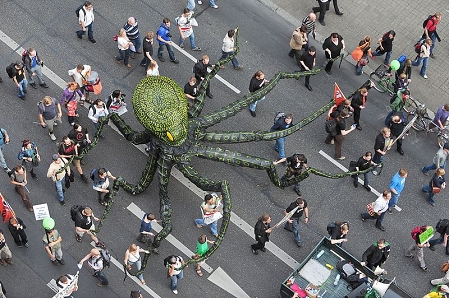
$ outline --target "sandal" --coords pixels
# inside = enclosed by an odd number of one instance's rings
[[[196,269],[196,273],[201,277],[203,276],[203,274],[201,270],[202,269],[198,269],[197,271]]]

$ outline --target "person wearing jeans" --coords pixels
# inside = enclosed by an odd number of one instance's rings
[[[158,53],[158,57],[161,62],[165,62],[165,59],[163,57],[163,51],[165,46],[169,54],[170,60],[172,62],[176,64],[180,63],[179,62],[175,57],[172,46],[171,47],[172,40],[171,42],[170,25],[170,19],[168,18],[164,18],[162,23],[159,28],[157,32],[157,40],[159,43]]]
[[[18,92],[18,97],[22,99],[25,99],[25,93],[27,93],[28,82],[26,78],[26,73],[25,73],[23,64],[17,61],[14,65],[15,70],[14,77],[12,78],[17,88]]]
[[[281,131],[286,129],[293,125],[292,120],[292,114],[287,114],[287,115],[280,117],[276,122],[271,128],[270,131],[272,132]],[[284,159],[286,158],[285,153],[285,137],[281,137],[277,139],[276,139],[274,148],[279,154],[279,159]]]
[[[395,31],[391,30],[390,31],[384,34],[378,41],[379,46],[376,49],[374,53],[372,53],[372,56],[381,56],[384,54],[386,54],[384,61],[384,65],[388,65],[392,54],[392,46],[394,39],[395,35]]]
[[[9,143],[10,139],[9,140],[9,136],[6,130],[2,128],[0,128],[0,165],[5,172],[9,172],[10,170],[7,165],[3,154],[3,147],[4,145]]]
[[[435,206],[435,202],[433,198],[435,194],[433,188],[439,188],[441,190],[437,192],[439,192],[445,188],[445,180],[444,178],[445,170],[441,168],[438,168],[432,178],[428,185],[425,185],[422,187],[422,191],[429,194],[428,201],[432,206]]]
[[[433,163],[422,168],[422,173],[425,175],[430,175],[427,173],[431,170],[435,170],[439,168],[445,169],[447,157],[449,153],[449,143],[445,143],[442,148],[439,149],[435,155],[433,159]]]
[[[382,222],[388,207],[389,200],[391,199],[391,191],[389,190],[385,190],[377,199],[374,203],[374,205],[372,208],[372,213],[368,213],[368,212],[361,213],[361,220],[364,221],[367,219],[376,219],[376,228],[380,229],[381,231],[385,231],[385,229],[382,225]]]
[[[400,168],[400,169],[393,177],[390,183],[390,190],[392,194],[392,197],[388,205],[388,213],[391,214],[392,212],[392,208],[396,206],[400,196],[405,186],[405,178],[406,180],[408,174],[406,169],[402,168]]]
[[[129,39],[126,34],[125,28],[121,28],[119,32],[117,40],[117,44],[119,52],[119,57],[115,57],[117,63],[119,63],[123,60],[124,64],[129,68],[132,66],[129,63],[130,46],[134,44],[129,40]]]
[[[210,225],[211,234],[218,238],[218,219],[220,218],[221,212],[220,204],[220,200],[216,194],[206,194],[203,202],[201,206],[203,215],[203,218],[195,219],[195,223],[198,228],[208,225]]]
[[[178,289],[177,291],[178,285],[178,280],[182,279],[183,277],[183,272],[184,271],[179,268],[185,264],[185,263],[182,257],[180,256],[171,256],[167,258],[169,259],[169,261],[167,267],[168,265],[168,277],[169,275],[171,281],[170,288],[174,294],[178,294]]]
[[[217,9],[218,7],[218,5],[216,5],[214,0],[209,0],[209,3],[210,7]],[[198,0],[198,4],[201,5],[202,5],[202,1],[200,0]]]
[[[299,197],[284,210],[284,215],[286,215],[297,207],[299,207],[298,208],[291,217],[285,224],[284,228],[288,230],[289,230],[289,224],[292,224],[292,231],[294,235],[294,240],[298,247],[302,247],[301,238],[299,234],[299,223],[300,219],[303,214],[305,215],[304,222],[305,223],[309,222],[308,221],[309,216],[309,212],[306,201]]]
[[[197,47],[195,43],[195,37],[193,27],[197,25],[196,21],[193,17],[193,12],[192,12],[187,8],[185,8],[182,15],[176,19],[180,36],[179,40],[179,44],[181,48],[184,48],[185,39],[188,37],[190,42],[191,49],[194,51],[201,51],[201,48]]]
[[[89,42],[90,41],[95,44],[96,42],[93,36],[93,27],[94,19],[93,6],[91,2],[87,1],[86,0],[83,6],[79,11],[79,23],[81,26],[81,30],[76,31],[77,37],[82,40],[82,36],[86,34],[87,30]]]
[[[81,269],[84,262],[84,261],[88,260],[88,266],[94,270],[94,272],[93,276],[98,278],[100,282],[100,283],[97,284],[98,287],[102,287],[108,285],[108,281],[107,277],[103,271],[104,267],[103,259],[102,258],[99,250],[95,248],[91,249],[90,253],[85,256],[77,265],[79,269]]]
[[[132,265],[136,266],[137,271],[141,271],[141,261],[140,252],[143,252],[147,254],[151,253],[147,250],[142,249],[134,243],[129,246],[129,247],[125,253],[124,262],[125,265],[128,271],[132,269]],[[137,276],[143,285],[145,285],[146,284],[144,279],[143,278],[143,274],[140,274]]]
[[[265,79],[265,74],[260,70],[258,70],[253,76],[251,79],[249,87],[249,92],[250,94],[255,92],[265,86],[269,81]],[[250,104],[249,108],[251,116],[256,117],[256,110],[257,104],[262,102],[265,98],[265,96],[262,96],[261,98],[254,102]]]
[[[428,78],[426,74],[426,72],[431,51],[432,41],[431,39],[426,39],[424,43],[421,46],[421,50],[417,58],[412,64],[414,66],[419,66],[422,61],[422,66],[420,72],[420,74],[423,78],[427,79]]]
[[[435,249],[435,245],[439,244],[443,244],[445,247],[445,254],[448,255],[449,255],[449,246],[447,242],[449,234],[449,226],[444,227],[443,225],[444,233],[440,233],[440,236],[437,238],[429,240],[429,250],[430,248],[433,252]],[[437,231],[438,231],[438,229],[434,229]],[[446,219],[445,219],[446,221],[448,220]],[[443,230],[439,230],[442,231],[443,231]]]
[[[59,201],[62,206],[65,206],[64,195],[64,189],[63,189],[65,182],[65,178],[66,172],[69,177],[70,175],[70,169],[69,165],[64,171],[64,166],[69,162],[65,158],[59,157],[57,153],[52,155],[53,162],[51,163],[47,172],[47,177],[52,179],[55,184],[55,187]]]

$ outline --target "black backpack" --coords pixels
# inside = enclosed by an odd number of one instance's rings
[[[444,234],[446,230],[449,225],[449,219],[440,219],[436,225],[435,230],[439,233],[443,235]]]
[[[325,123],[325,131],[331,135],[332,136],[336,136],[337,134],[337,121],[333,118],[329,120],[326,120]]]
[[[333,231],[336,227],[336,226],[335,222],[331,222],[333,223],[329,223],[327,226],[327,228],[326,228],[329,235],[332,235]]]
[[[273,124],[278,124],[276,123],[280,120],[279,119],[285,118],[286,114],[284,112],[278,111],[275,115],[274,119]]]
[[[423,26],[424,29],[427,25],[428,21],[432,19],[433,16],[434,18],[434,15],[429,15],[423,22],[422,26]]]
[[[84,4],[80,6],[75,10],[75,12],[77,17],[79,18],[80,12],[80,10],[83,10],[84,15],[86,15],[86,12],[84,8]]]
[[[11,78],[15,77],[17,72],[15,68],[15,63],[11,63],[10,65],[6,67],[6,71],[8,75],[9,78]]]
[[[78,212],[83,210],[85,207],[86,206],[79,205],[76,205],[72,206],[70,210],[70,214],[72,221],[75,221],[76,217]]]
[[[176,261],[178,261],[178,257],[174,255],[171,255],[167,257],[163,260],[164,266],[165,267],[169,268],[168,267],[171,263],[172,265],[172,262],[174,257]]]
[[[346,260],[342,260],[337,263],[336,267],[342,279],[344,279],[353,289],[356,288],[364,282],[362,281],[358,281],[360,280],[357,272],[355,269],[354,265]]]

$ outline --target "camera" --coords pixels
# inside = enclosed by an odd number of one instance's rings
[[[173,36],[169,33],[167,33],[166,36],[171,38]]]

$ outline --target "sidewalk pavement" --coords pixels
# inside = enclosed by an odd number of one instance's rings
[[[396,35],[393,45],[393,52],[391,60],[395,59],[404,54],[413,60],[416,56],[414,45],[423,33],[422,23],[428,16],[441,11],[442,18],[437,28],[438,33],[442,41],[437,43],[434,51],[435,59],[429,58],[429,64],[427,70],[428,79],[422,78],[419,73],[421,66],[413,67],[410,87],[411,95],[417,100],[425,104],[430,110],[435,111],[441,106],[449,102],[449,7],[447,0],[435,0],[431,1],[413,0],[408,1],[398,0],[377,0],[373,1],[353,0],[338,0],[339,10],[345,14],[341,16],[336,15],[333,6],[332,0],[330,0],[330,10],[326,12],[325,19],[326,26],[321,26],[317,20],[317,39],[321,42],[332,33],[336,32],[343,36],[346,44],[346,51],[350,53],[367,34],[371,36],[373,50],[377,47],[376,42],[387,31],[394,30]],[[311,11],[313,6],[318,6],[317,1],[311,0],[259,0],[292,24],[292,32]],[[384,55],[374,60],[370,59],[370,63],[364,67],[364,75],[367,76],[383,62]],[[350,55],[345,58],[349,63],[356,64]],[[286,49],[285,54],[287,54],[289,40],[285,41]],[[317,55],[323,55],[321,49]]]

